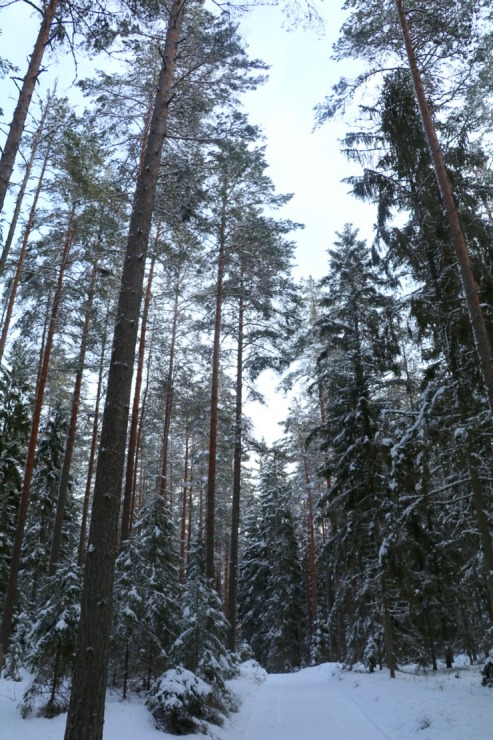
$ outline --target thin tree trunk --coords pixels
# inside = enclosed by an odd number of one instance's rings
[[[214,583],[215,563],[215,509],[217,436],[218,414],[220,354],[220,344],[222,309],[222,296],[225,265],[225,235],[226,221],[225,196],[223,196],[223,203],[219,237],[219,250],[217,272],[215,317],[212,368],[210,417],[209,453],[206,507],[206,555],[205,559],[206,577]]]
[[[53,94],[49,92],[40,122],[37,129],[31,149],[30,157],[27,164],[21,186],[17,195],[14,211],[7,236],[0,258],[0,278],[4,271],[6,262],[9,255],[22,205],[25,193],[34,163],[38,147],[42,136]],[[44,157],[46,162],[47,156]]]
[[[134,526],[137,492],[137,477],[139,457],[142,449],[142,436],[150,381],[151,359],[151,350],[153,345],[153,341],[151,336],[149,357],[148,358],[146,382],[141,407],[138,428],[135,455],[134,475],[132,489],[132,497],[130,517],[130,533]],[[143,491],[141,491],[139,502],[138,510],[142,510],[143,500]],[[141,466],[141,487],[143,489],[143,466]]]
[[[243,356],[244,334],[244,302],[243,287],[241,283],[238,311],[238,326],[236,380],[235,423],[235,428],[233,462],[233,485],[230,542],[229,559],[229,582],[228,587],[227,614],[229,623],[228,642],[228,647],[232,652],[236,652],[237,616],[237,594],[239,535],[241,488],[242,433],[243,401]]]
[[[188,493],[188,474],[189,452],[189,430],[186,425],[185,432],[185,451],[184,474],[182,502],[181,525],[180,548],[180,582],[184,584],[185,576],[185,560],[186,538],[187,497]]]
[[[155,261],[155,256],[153,255],[150,266],[142,316],[137,369],[130,429],[130,434],[127,455],[127,464],[124,490],[120,540],[120,547],[128,539],[130,532],[130,526],[132,495],[138,431],[139,411],[145,352],[147,324]]]
[[[158,488],[161,502],[165,503],[168,485],[168,461],[169,439],[173,400],[173,380],[176,345],[177,331],[179,312],[179,294],[180,278],[178,274],[175,290],[175,295],[170,346],[169,361],[166,382],[166,388],[164,418],[163,424],[162,447],[161,471]]]
[[[50,32],[57,8],[59,0],[51,0],[45,10],[38,35],[29,63],[27,72],[20,90],[19,96],[0,161],[0,213],[2,212],[8,187],[10,181],[25,125],[29,107],[40,70],[45,48],[49,40]]]
[[[10,290],[9,298],[2,328],[2,332],[0,338],[0,364],[4,353],[12,315],[26,253],[30,235],[33,227],[38,202],[42,188],[49,157],[50,153],[50,145],[48,145],[43,162],[41,171],[30,212],[25,228],[21,247],[17,261],[17,266],[13,281]]]
[[[170,9],[162,65],[157,88],[152,120],[143,165],[139,172],[134,199],[119,297],[96,477],[92,514],[82,596],[77,655],[65,735],[65,740],[102,740],[110,628],[112,619],[112,598],[115,564],[118,548],[119,510],[133,369],[146,257],[170,99],[172,95],[174,72],[185,0],[175,0]]]
[[[5,600],[1,632],[1,640],[4,652],[7,652],[11,632],[12,620],[17,592],[18,575],[21,559],[21,553],[28,508],[31,482],[34,468],[36,448],[42,407],[48,372],[53,340],[55,332],[62,292],[64,274],[73,237],[73,230],[74,208],[69,216],[69,220],[52,307],[50,320],[39,377],[25,467],[23,485],[20,498],[19,511],[13,547],[8,586]]]
[[[444,158],[435,129],[418,66],[410,31],[404,7],[403,0],[395,0],[396,7],[403,36],[417,101],[422,118],[423,126],[433,163],[436,177],[446,211],[453,247],[454,247],[476,346],[491,412],[493,416],[493,354],[479,298],[479,290],[474,277],[467,244],[462,228]]]
[[[67,499],[70,473],[77,427],[81,391],[87,345],[91,320],[97,267],[97,260],[95,260],[93,266],[87,298],[76,372],[72,402],[71,415],[66,439],[64,456],[60,478],[57,501],[48,573],[50,577],[55,574],[60,558],[64,518]]]
[[[101,351],[95,407],[91,444],[86,482],[80,533],[78,556],[78,564],[81,568],[84,565],[87,524],[88,515],[94,465],[98,436],[98,429],[101,397],[102,391],[104,364],[104,357],[106,349],[107,335],[107,320],[103,333]]]

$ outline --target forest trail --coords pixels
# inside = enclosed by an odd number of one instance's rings
[[[375,724],[358,703],[344,691],[337,679],[326,672],[315,669],[308,669],[296,673],[269,675],[244,702],[227,735],[228,740],[326,740],[330,737],[334,740],[390,740],[389,736]]]

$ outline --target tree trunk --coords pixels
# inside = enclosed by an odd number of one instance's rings
[[[185,432],[185,450],[184,473],[182,503],[181,525],[180,546],[180,583],[184,583],[185,579],[185,561],[186,539],[186,528],[187,506],[188,484],[189,443],[189,431],[186,425]]]
[[[120,546],[128,539],[130,532],[131,509],[135,459],[136,455],[140,401],[145,351],[147,324],[155,260],[153,255],[151,261],[144,303],[144,307],[141,324],[141,333],[139,345],[137,369],[132,412],[130,428],[130,434],[127,455],[127,464],[124,490],[120,540]]]
[[[164,50],[162,55],[163,63],[158,82],[152,120],[144,160],[138,176],[131,217],[116,320],[96,476],[93,506],[82,594],[77,656],[64,740],[101,740],[103,730],[109,639],[112,617],[112,595],[118,543],[120,500],[133,369],[146,257],[170,99],[172,94],[174,71],[185,0],[175,0],[170,10]]]
[[[0,161],[0,213],[2,212],[7,191],[24,129],[29,107],[41,66],[45,48],[49,40],[50,32],[57,8],[59,0],[51,0],[45,10],[38,35],[29,63],[27,72],[21,87],[18,100]]]
[[[228,647],[231,652],[236,652],[237,616],[237,590],[240,511],[241,487],[242,434],[243,398],[243,355],[244,333],[244,302],[243,287],[241,283],[238,312],[238,328],[237,351],[236,380],[235,427],[233,465],[233,481],[231,527],[229,555],[229,565],[228,604],[227,614],[229,623],[228,642]]]
[[[34,468],[36,448],[42,407],[48,372],[53,341],[62,293],[64,274],[73,237],[73,230],[74,208],[69,216],[69,220],[52,307],[50,321],[40,371],[25,467],[23,485],[21,493],[18,518],[15,537],[13,547],[8,586],[5,600],[2,624],[1,638],[4,654],[8,651],[14,608],[17,592],[18,575],[21,559],[21,553],[28,508],[31,482]]]
[[[450,180],[446,169],[444,157],[438,139],[425,93],[402,0],[394,0],[396,5],[419,109],[422,117],[423,126],[433,163],[436,177],[445,208],[452,241],[456,256],[474,337],[490,408],[490,412],[493,417],[493,354],[479,298],[479,290],[474,278],[468,248],[460,221]]]
[[[135,517],[136,502],[137,496],[137,478],[139,457],[142,447],[142,435],[146,410],[147,399],[150,379],[151,361],[151,352],[153,344],[152,334],[151,336],[150,349],[148,358],[146,382],[140,412],[136,444],[135,455],[134,473],[133,477],[131,506],[130,517],[130,532],[132,531]],[[139,512],[143,505],[143,496],[144,466],[141,465],[140,475],[141,487],[138,508]]]
[[[206,508],[206,555],[205,559],[206,577],[214,583],[215,565],[215,509],[216,475],[217,435],[218,415],[219,379],[221,322],[222,314],[222,297],[225,262],[226,196],[224,194],[219,236],[219,249],[217,273],[213,352],[211,389],[209,451]]]
[[[64,456],[60,478],[58,493],[48,573],[50,577],[55,574],[60,558],[65,511],[68,492],[69,480],[76,434],[83,374],[92,312],[97,266],[97,260],[95,260],[91,275],[86,306],[74,386],[71,414],[65,447]]]
[[[80,534],[78,557],[78,564],[81,568],[84,564],[87,523],[94,464],[98,435],[99,413],[102,390],[104,363],[104,357],[106,349],[107,335],[107,320],[103,333],[101,349],[101,353],[95,404],[93,427],[87,474],[82,516]]]
[[[168,460],[169,438],[173,400],[173,381],[176,341],[179,312],[179,291],[180,279],[178,275],[175,290],[175,296],[170,346],[169,361],[166,382],[166,388],[164,418],[163,425],[162,448],[161,472],[159,480],[158,490],[162,504],[166,501],[166,497],[168,486]]]
[[[34,162],[37,151],[42,135],[46,121],[47,115],[50,107],[53,94],[49,93],[47,99],[35,136],[31,149],[30,157],[26,167],[22,183],[17,196],[14,211],[5,243],[0,258],[0,278],[4,271],[6,262],[9,255],[15,232],[23,200]],[[48,156],[45,155],[45,162]],[[46,168],[45,163],[42,167]]]
[[[50,153],[50,146],[48,146],[45,155],[41,171],[27,223],[25,227],[23,239],[17,262],[16,270],[10,290],[9,298],[2,328],[2,332],[0,338],[0,363],[1,363],[5,349],[11,319],[24,262],[30,235],[32,230],[38,202],[42,187]]]

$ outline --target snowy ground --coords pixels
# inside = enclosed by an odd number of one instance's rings
[[[340,671],[335,664],[326,664],[292,674],[267,676],[256,664],[246,663],[240,678],[232,682],[232,687],[243,699],[240,711],[229,718],[223,728],[210,728],[214,740],[403,740],[409,738],[424,740],[490,740],[493,736],[493,690],[481,687],[478,667],[460,666],[449,672],[427,673],[399,672],[395,680],[390,680],[386,672],[372,674]],[[33,718],[22,721],[16,707],[26,684],[0,680],[0,740],[63,740],[65,716],[49,720]],[[173,737],[154,729],[152,718],[140,701],[121,702],[115,694],[108,696],[104,740],[162,740]],[[204,735],[192,735],[190,739],[199,740]]]

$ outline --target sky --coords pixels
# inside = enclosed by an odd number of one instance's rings
[[[358,171],[358,167],[347,160],[340,152],[339,141],[349,129],[349,123],[342,120],[332,121],[315,130],[314,107],[321,102],[341,76],[352,76],[358,72],[350,62],[336,63],[331,58],[331,51],[343,20],[339,2],[328,0],[319,6],[324,20],[324,28],[304,28],[302,23],[288,29],[286,16],[279,6],[257,6],[240,19],[240,29],[247,42],[249,53],[270,66],[268,82],[244,96],[244,105],[252,123],[260,126],[266,138],[266,158],[269,164],[269,173],[279,193],[294,193],[290,202],[278,215],[304,225],[304,229],[296,232],[295,278],[321,277],[326,273],[328,249],[345,223],[350,222],[359,228],[362,236],[371,240],[374,211],[372,207],[356,201],[349,193],[349,186],[342,180]],[[37,33],[34,13],[25,3],[17,2],[0,12],[0,53],[24,70]],[[281,435],[278,424],[286,415],[288,401],[276,391],[277,380],[273,374],[264,373],[259,386],[269,401],[268,410],[258,404],[249,405],[249,411],[259,432],[270,444]],[[58,76],[57,94],[72,96],[77,72],[81,78],[89,76],[93,66],[81,57],[77,71],[70,56],[58,56],[47,60],[48,71],[41,76],[38,94],[42,96]],[[9,123],[16,91],[10,79],[0,82],[0,106],[6,111],[2,123]],[[96,62],[96,68],[103,66],[103,62]]]

